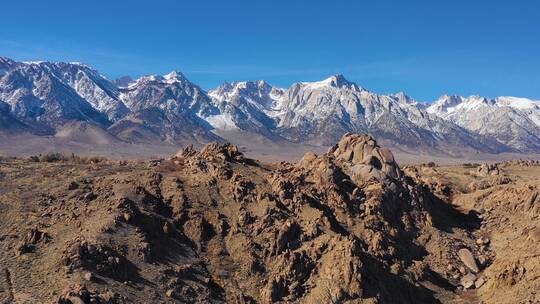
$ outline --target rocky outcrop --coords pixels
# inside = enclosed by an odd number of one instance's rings
[[[528,295],[534,287],[537,260],[535,253],[539,237],[537,226],[539,192],[533,178],[518,186],[516,176],[510,176],[513,182],[489,187],[477,192],[470,188],[471,180],[489,180],[509,175],[511,170],[495,176],[479,177],[468,174],[470,167],[410,166],[401,171],[391,154],[368,135],[347,134],[327,152],[319,155],[309,152],[297,163],[263,163],[248,158],[234,145],[211,143],[199,150],[189,146],[170,158],[145,161],[74,163],[68,159],[57,163],[32,162],[24,159],[9,159],[2,162],[3,177],[0,183],[0,248],[0,296],[3,301],[25,296],[31,302],[90,303],[458,303],[472,292],[491,300],[493,292],[504,298],[498,289],[511,291],[519,303],[537,299]],[[20,242],[32,250],[16,251]]]
[[[382,181],[388,178],[400,178],[402,175],[400,170],[394,159],[392,152],[377,145],[375,139],[367,135],[363,135],[345,134],[338,144],[329,149],[328,154],[334,156],[337,160],[342,162],[353,178],[358,181],[367,180],[371,178]]]
[[[472,173],[478,176],[484,176],[482,177],[493,175],[498,175],[502,172],[501,171],[499,168],[498,164],[490,164],[486,163],[479,166],[476,171],[475,171]]]

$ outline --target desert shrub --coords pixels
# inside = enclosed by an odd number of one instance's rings
[[[40,160],[39,156],[33,155],[31,156],[27,159],[31,162],[40,162]]]
[[[63,161],[66,159],[65,156],[60,153],[55,152],[51,152],[41,156],[40,161],[43,162],[56,162]]]
[[[436,163],[434,162],[428,162],[427,165],[427,167],[436,167]]]
[[[461,165],[465,168],[475,168],[479,166],[481,165],[477,163],[464,163]]]

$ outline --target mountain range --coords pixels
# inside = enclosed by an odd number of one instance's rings
[[[431,103],[419,102],[403,93],[388,95],[376,94],[347,80],[343,75],[335,75],[318,82],[298,82],[285,89],[272,86],[263,80],[224,83],[215,89],[206,91],[190,81],[181,72],[172,72],[166,75],[150,75],[134,80],[127,76],[111,81],[91,67],[82,63],[44,62],[20,62],[0,56],[0,132],[10,134],[27,133],[42,136],[56,136],[75,133],[75,138],[88,130],[102,134],[108,139],[129,143],[168,144],[205,143],[211,141],[235,141],[240,135],[248,139],[254,136],[278,143],[292,143],[319,146],[328,146],[338,141],[344,133],[369,133],[386,145],[403,150],[458,156],[464,152],[483,153],[501,153],[505,152],[540,153],[540,101],[511,97],[499,97],[492,99],[479,96],[444,96]]]

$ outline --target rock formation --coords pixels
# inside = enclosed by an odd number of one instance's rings
[[[442,167],[408,167],[402,172],[390,151],[380,147],[371,136],[347,134],[323,155],[308,153],[297,163],[268,164],[247,158],[234,145],[210,143],[199,151],[189,146],[167,160],[116,162],[107,161],[78,164],[62,158],[56,163],[31,162],[27,160],[11,160],[0,165],[4,178],[0,180],[0,266],[0,299],[5,302],[37,301],[67,303],[394,303],[450,303],[464,299],[467,290],[488,299],[485,290],[496,288],[522,292],[530,290],[534,282],[534,262],[498,259],[494,252],[502,239],[489,233],[504,223],[502,216],[513,208],[533,220],[538,215],[538,189],[531,185],[499,193],[496,187],[518,187],[510,183],[486,186],[482,195],[492,198],[477,210],[460,211],[450,203],[463,189],[472,190],[445,178]],[[512,206],[498,207],[497,202],[511,202],[511,193],[528,195]],[[523,227],[529,243],[538,242],[538,229]],[[495,212],[496,208],[506,208],[506,213]],[[473,178],[488,180],[491,176]],[[527,253],[536,247],[525,247]],[[522,296],[520,300],[537,298]]]

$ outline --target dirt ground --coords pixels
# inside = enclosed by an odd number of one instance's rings
[[[418,165],[398,166],[389,150],[380,147],[368,136],[348,135],[326,153],[308,153],[298,162],[266,163],[247,158],[235,146],[210,144],[199,151],[187,148],[175,156],[159,161],[124,161],[90,158],[30,159],[8,157],[0,159],[0,303],[540,303],[540,165],[534,161],[511,161],[493,164]]]

